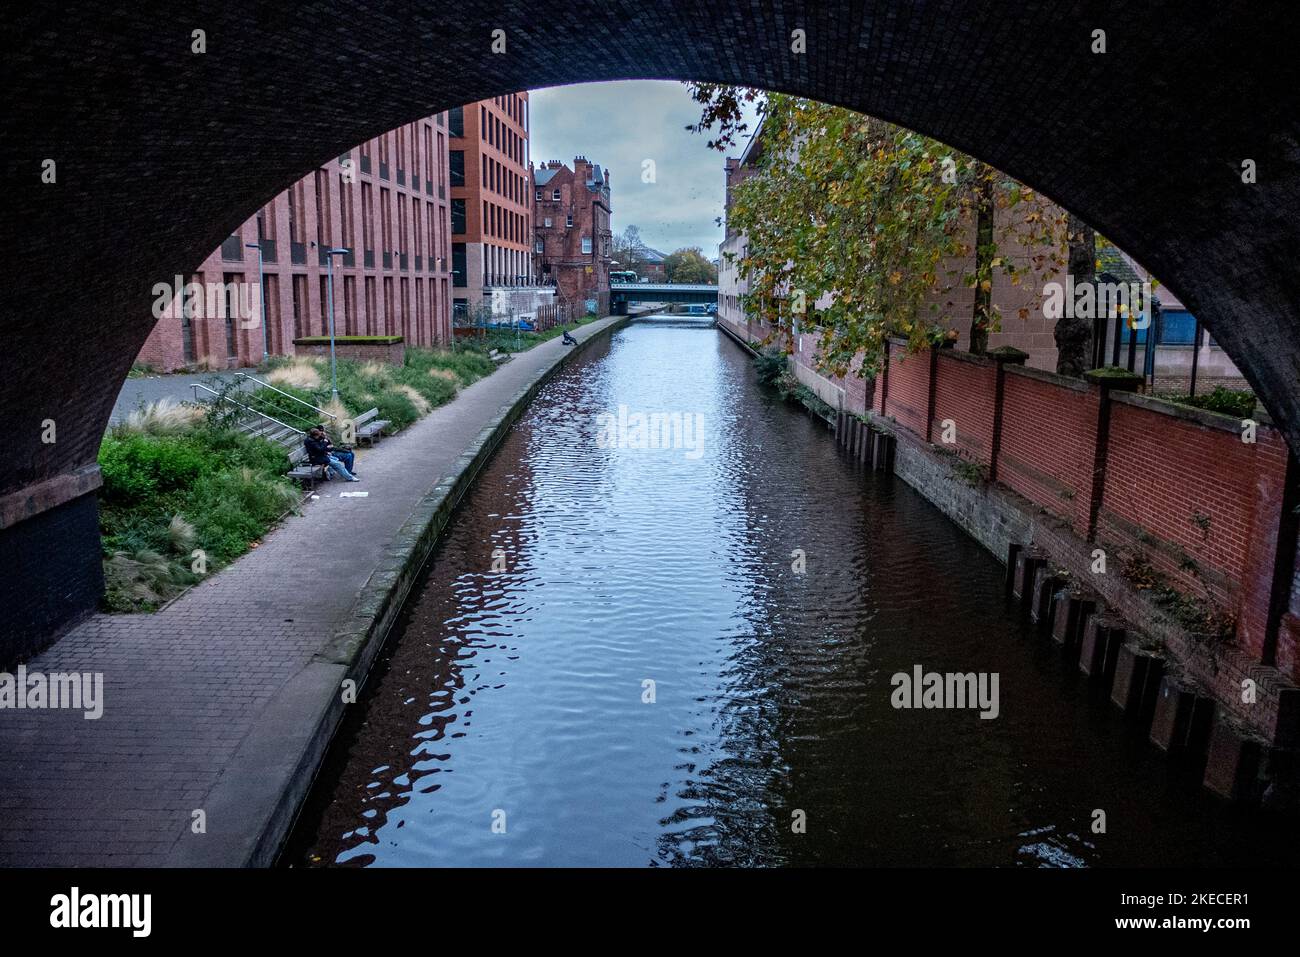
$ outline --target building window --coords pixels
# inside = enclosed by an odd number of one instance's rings
[[[585,236],[581,240],[582,246],[582,254],[591,254],[592,250],[592,242],[591,237]]]
[[[454,137],[464,137],[464,112],[463,107],[455,107],[449,111],[448,128],[450,135]]]
[[[464,199],[451,199],[451,224],[453,234],[464,234],[466,231],[466,211]]]
[[[557,188],[552,190],[552,201],[559,201],[561,198],[561,190]]]
[[[573,223],[573,217],[571,213],[566,214],[566,227],[572,227]]]
[[[452,243],[452,259],[453,287],[467,287],[466,255],[466,245],[462,243]]]
[[[542,201],[543,195],[543,190],[540,188],[536,188],[535,193],[535,200],[538,202]]]
[[[544,228],[549,228],[553,226],[553,222],[551,217],[544,217],[543,222]]]
[[[544,251],[544,240],[538,239],[535,243],[535,252],[538,254],[542,254]]]
[[[450,183],[451,187],[463,187],[465,184],[465,153],[461,150],[454,150],[449,152],[449,161]]]

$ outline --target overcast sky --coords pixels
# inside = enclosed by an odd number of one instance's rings
[[[715,257],[723,233],[714,220],[723,214],[725,154],[708,148],[706,135],[689,133],[684,127],[699,120],[699,109],[682,83],[666,81],[622,81],[549,88],[530,92],[530,146],[532,162],[539,167],[552,158],[571,166],[576,153],[609,170],[611,176],[612,228],[616,234],[635,224],[646,244],[667,254],[681,247],[699,246],[710,260]],[[655,183],[642,183],[643,162],[654,160]]]

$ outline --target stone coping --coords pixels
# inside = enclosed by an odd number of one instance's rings
[[[32,485],[21,488],[0,496],[0,529],[9,528],[28,518],[35,516],[87,494],[94,492],[102,486],[102,475],[96,462],[67,473],[59,474]]]
[[[1078,392],[1088,392],[1090,388],[1089,383],[1084,380],[1065,376],[1032,367],[1007,364],[1007,373],[1031,378]]]
[[[1209,428],[1241,435],[1243,420],[1229,415],[1174,402],[1170,400],[1148,395],[1126,392],[1115,392],[1110,395],[1113,401],[1145,409],[1152,412],[1176,418]],[[1251,420],[1262,426],[1272,426],[1271,420],[1261,415]]]
[[[404,342],[404,337],[400,335],[352,335],[350,336],[337,336],[333,337],[334,344],[355,345],[362,344],[389,345]],[[330,336],[308,336],[306,337],[299,337],[292,340],[295,345],[327,345],[332,341]]]

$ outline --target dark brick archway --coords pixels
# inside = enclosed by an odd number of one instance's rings
[[[900,122],[986,159],[1086,218],[1157,274],[1201,317],[1255,386],[1294,449],[1300,448],[1300,266],[1300,114],[1296,112],[1295,32],[1288,4],[1268,0],[1014,3],[1007,0],[881,0],[845,3],[739,0],[566,2],[557,4],[380,0],[262,5],[199,1],[181,9],[162,3],[37,5],[6,15],[3,224],[7,265],[0,409],[7,429],[0,492],[0,549],[8,623],[31,637],[90,607],[99,588],[93,461],[115,394],[150,327],[151,285],[189,270],[264,201],[308,170],[365,138],[436,110],[520,89],[592,80],[655,78],[721,80],[807,95]],[[1239,175],[1245,158],[1256,162],[1259,182],[1247,186]],[[1091,53],[1092,30],[1105,29],[1108,53]],[[794,28],[806,30],[807,53],[789,51]],[[57,183],[40,182],[45,159],[57,161]],[[207,53],[190,52],[194,29],[206,31]],[[490,51],[495,29],[506,31],[506,54]],[[57,442],[42,442],[44,421],[55,421]]]

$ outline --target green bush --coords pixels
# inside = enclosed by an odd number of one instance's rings
[[[250,542],[261,537],[280,516],[297,502],[298,492],[285,481],[258,474],[247,466],[205,475],[193,488],[185,514],[194,526],[197,534],[196,545],[207,552],[210,560],[225,563],[243,553]]]
[[[778,348],[770,347],[758,353],[753,361],[759,383],[766,386],[775,386],[787,369],[787,358],[785,352]]]
[[[106,582],[105,606],[112,611],[150,611],[198,579],[190,570],[192,546],[205,550],[209,573],[240,555],[298,500],[298,491],[283,477],[287,467],[286,453],[280,446],[260,438],[198,422],[181,434],[161,435],[114,430],[102,441],[99,458],[104,478],[100,514]],[[175,534],[174,519],[180,529],[192,524],[194,533]]]
[[[1186,395],[1166,396],[1173,402],[1231,416],[1235,418],[1248,418],[1253,414],[1256,403],[1255,395],[1250,390],[1231,390],[1217,385],[1210,393],[1194,397]]]
[[[109,435],[101,446],[99,458],[105,498],[130,504],[137,502],[150,495],[172,491],[192,484],[204,471],[215,467],[211,453],[190,437],[156,436],[141,434]]]

